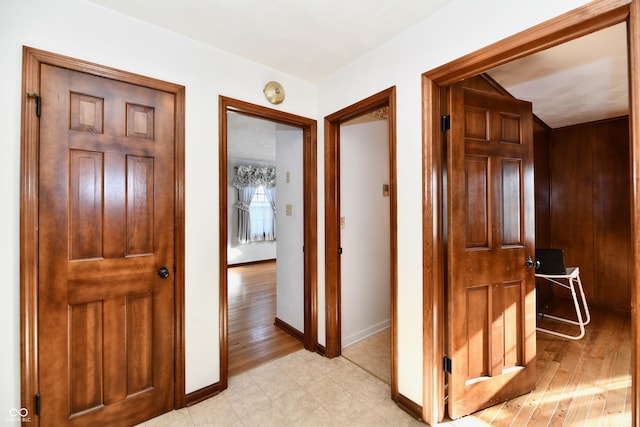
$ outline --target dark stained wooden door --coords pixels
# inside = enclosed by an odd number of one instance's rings
[[[534,269],[526,266],[527,256],[534,257],[534,205],[532,116],[530,103],[509,98],[452,86],[450,93],[451,128],[447,139],[448,211],[448,307],[447,352],[452,362],[452,374],[448,375],[448,411],[451,418],[457,418],[532,390],[535,384],[535,294]]]
[[[42,426],[81,425],[131,425],[172,409],[174,398],[174,97],[168,93],[44,64],[41,69],[42,107],[39,162],[39,365],[41,405]],[[164,266],[169,277],[161,278],[157,271]]]

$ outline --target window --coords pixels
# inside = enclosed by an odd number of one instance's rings
[[[238,191],[238,198],[236,205],[238,212],[238,241],[242,244],[258,241],[276,240],[275,208],[276,198],[276,171],[273,167],[245,165],[238,165],[236,169],[236,174],[233,185]]]
[[[256,241],[275,240],[275,220],[273,207],[266,194],[264,185],[259,185],[256,189],[251,201],[249,209],[250,227],[250,241]]]

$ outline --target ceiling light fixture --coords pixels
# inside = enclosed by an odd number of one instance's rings
[[[265,96],[268,101],[273,104],[278,104],[282,103],[285,97],[284,87],[280,83],[273,81],[269,81],[265,86],[263,90]]]

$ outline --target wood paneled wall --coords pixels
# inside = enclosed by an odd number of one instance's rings
[[[534,160],[535,210],[535,224],[536,230],[535,235],[536,243],[536,247],[540,248],[551,247],[551,236],[550,191],[549,148],[550,128],[544,128],[534,121]],[[553,285],[543,279],[537,279],[536,283],[538,307],[541,307],[553,298]]]
[[[582,281],[589,304],[630,311],[630,181],[629,158],[629,124],[627,117],[578,125],[539,133],[536,137],[536,247],[564,248],[567,266],[580,266]]]
[[[534,162],[535,204],[536,208],[535,219],[536,231],[535,235],[537,247],[550,247],[551,243],[550,214],[550,191],[549,148],[549,141],[550,133],[549,129],[534,129]]]

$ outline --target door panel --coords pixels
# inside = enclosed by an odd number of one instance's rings
[[[448,323],[447,352],[452,361],[452,374],[448,375],[449,390],[448,409],[450,417],[456,418],[530,391],[535,383],[535,312],[534,271],[525,268],[526,257],[534,254],[533,153],[531,103],[475,91],[452,87],[450,91],[451,129],[449,133],[447,170],[449,210],[448,217]]]
[[[173,94],[42,64],[42,104],[39,176],[40,211],[39,228],[39,332],[41,419],[42,425],[131,425],[172,409],[174,396],[174,116]],[[156,272],[163,265],[169,269],[169,277],[162,279]]]

